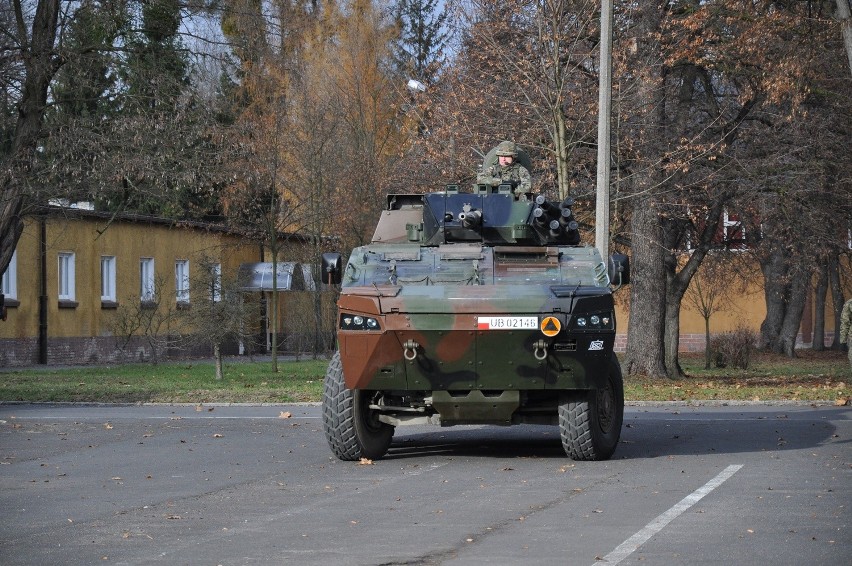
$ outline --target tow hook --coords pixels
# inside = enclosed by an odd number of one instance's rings
[[[537,360],[542,361],[546,359],[547,355],[547,343],[543,340],[538,340],[533,344],[534,350],[534,355]]]
[[[403,345],[404,349],[404,358],[409,361],[415,360],[417,356],[417,351],[421,345],[415,341],[411,340],[407,340]]]

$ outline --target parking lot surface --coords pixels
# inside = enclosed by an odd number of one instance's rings
[[[332,457],[323,437],[319,407],[308,405],[254,406],[100,406],[0,405],[0,562],[4,564],[364,564],[578,564],[847,564],[852,553],[849,521],[852,502],[852,413],[846,406],[655,406],[627,407],[621,441],[612,461],[575,463],[564,456],[557,427],[400,427],[387,458],[373,462],[341,462]]]

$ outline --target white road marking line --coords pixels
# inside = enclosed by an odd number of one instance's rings
[[[739,464],[729,466],[703,486],[686,497],[678,503],[655,519],[608,554],[600,561],[593,563],[598,566],[602,563],[611,564],[617,564],[626,558],[665,527],[669,523],[687,510],[723,483],[744,466]]]

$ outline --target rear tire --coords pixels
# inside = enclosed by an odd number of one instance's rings
[[[614,353],[609,363],[607,378],[603,388],[567,394],[561,401],[558,410],[560,434],[564,450],[568,456],[575,460],[591,461],[609,459],[617,447],[623,421],[624,402],[623,379],[619,363]]]
[[[324,382],[322,407],[323,427],[328,444],[332,451],[339,459],[347,461],[357,461],[362,458],[378,459],[385,455],[390,445],[394,432],[394,427],[378,420],[378,413],[368,407],[372,399],[372,392],[346,388],[339,352],[336,352],[329,363]]]

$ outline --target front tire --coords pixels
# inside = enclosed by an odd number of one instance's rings
[[[568,394],[560,403],[558,411],[560,434],[564,450],[568,456],[575,460],[591,461],[609,459],[617,447],[623,422],[624,400],[623,379],[619,363],[614,353],[609,363],[607,378],[603,387],[596,389]]]
[[[378,420],[377,412],[369,408],[372,397],[371,392],[346,388],[339,351],[334,354],[329,364],[324,382],[322,407],[323,427],[328,444],[332,451],[339,459],[347,461],[357,461],[362,458],[379,459],[385,455],[390,445],[394,432],[394,427]]]

